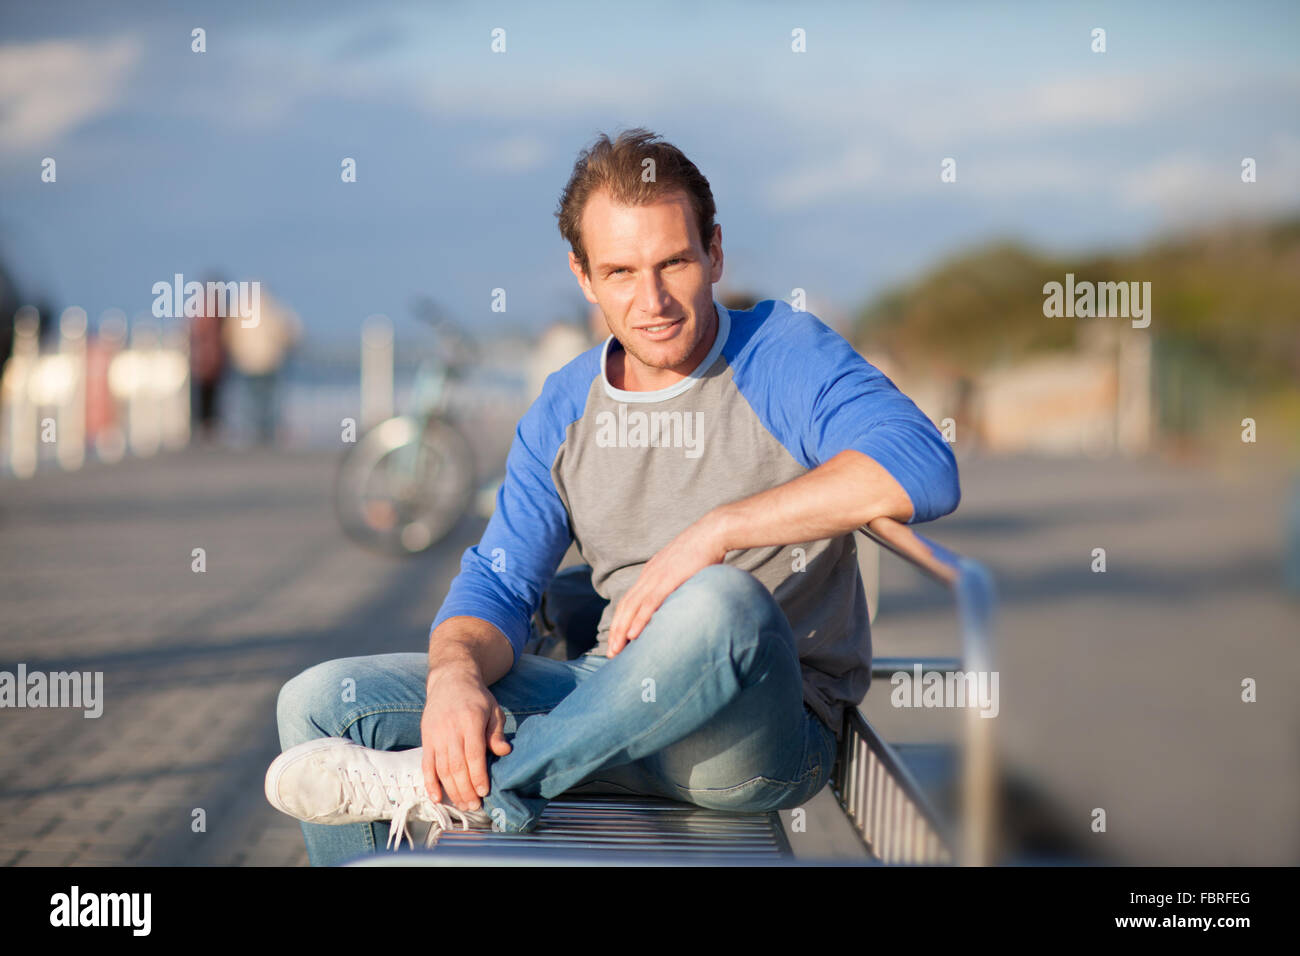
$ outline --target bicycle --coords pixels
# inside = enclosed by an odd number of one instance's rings
[[[334,500],[338,518],[345,533],[360,544],[385,553],[408,556],[430,549],[453,528],[472,503],[478,483],[474,450],[462,431],[455,425],[450,400],[457,382],[476,357],[473,343],[427,299],[420,299],[413,308],[416,316],[432,326],[438,341],[435,355],[419,363],[412,390],[412,412],[387,419],[366,430],[344,454],[336,476]]]

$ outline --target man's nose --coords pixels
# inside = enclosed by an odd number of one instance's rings
[[[667,304],[666,287],[657,270],[645,270],[638,282],[637,293],[637,307],[649,317],[657,317],[663,312]]]

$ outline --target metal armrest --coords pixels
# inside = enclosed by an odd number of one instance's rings
[[[897,555],[948,589],[954,597],[960,625],[961,659],[918,659],[925,669],[991,672],[993,653],[992,639],[996,594],[991,576],[981,564],[958,554],[916,533],[911,527],[891,518],[878,517],[859,530],[868,538]],[[996,771],[992,720],[982,717],[976,708],[966,708],[963,727],[962,818],[958,862],[967,865],[988,865],[992,860],[996,816],[995,797]],[[885,770],[902,770],[902,782],[907,783],[906,769],[895,758],[891,766],[891,749],[875,735],[855,707],[847,715],[839,776],[843,779],[842,800],[866,798],[867,790],[855,790],[854,774],[867,773],[873,759]],[[925,819],[924,797],[915,787],[917,811]],[[894,669],[899,659],[884,659],[878,663]],[[860,832],[868,821],[854,820]],[[844,810],[852,816],[854,811],[846,802]],[[928,822],[934,829],[937,818]],[[862,814],[865,803],[856,810]]]

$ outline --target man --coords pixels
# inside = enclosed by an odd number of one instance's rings
[[[198,424],[199,437],[206,441],[213,441],[216,437],[220,418],[219,397],[228,362],[225,334],[226,320],[217,310],[208,308],[205,301],[203,312],[192,319],[190,330],[190,347],[191,375],[195,392],[194,417]],[[205,282],[205,288],[209,288],[211,282],[222,281],[211,275]]]
[[[257,323],[245,327],[241,319],[227,320],[223,328],[222,339],[234,367],[242,376],[247,386],[250,403],[250,421],[257,441],[262,444],[274,444],[279,418],[276,396],[277,381],[290,352],[302,336],[302,323],[296,313],[283,306],[262,288]]]
[[[803,804],[828,782],[844,708],[858,704],[870,683],[870,635],[852,531],[883,514],[908,523],[932,519],[955,509],[960,496],[954,456],[932,423],[846,341],[812,316],[772,299],[733,313],[712,299],[723,270],[721,234],[708,181],[676,148],[640,128],[597,143],[579,157],[557,212],[573,272],[588,300],[599,306],[613,335],[554,373],[519,424],[494,514],[479,545],[468,550],[432,628],[429,652],[343,659],[311,668],[284,686],[277,706],[283,752],[267,773],[271,804],[301,820],[313,864],[339,862],[401,838],[411,817],[430,820],[429,839],[451,825],[530,831],[550,798],[573,789],[647,793],[734,811],[767,811]],[[608,600],[594,649],[569,662],[521,654],[535,609],[571,541],[591,568],[593,588]],[[353,678],[357,700],[340,702],[339,687]]]

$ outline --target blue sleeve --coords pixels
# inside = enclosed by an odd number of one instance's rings
[[[796,312],[786,303],[775,301],[761,328],[755,329],[735,361],[737,384],[773,434],[801,464],[812,469],[847,449],[857,450],[879,463],[902,487],[914,506],[910,524],[932,520],[955,510],[961,498],[955,455],[933,422],[878,369],[862,358],[844,338],[807,312]]]
[[[570,519],[552,478],[551,467],[567,429],[563,405],[572,403],[573,394],[564,392],[567,368],[549,377],[542,393],[520,420],[507,459],[505,476],[496,498],[495,510],[478,545],[465,550],[459,571],[432,625],[433,629],[452,616],[472,616],[498,627],[512,645],[516,662],[531,634],[531,620],[572,538]]]

